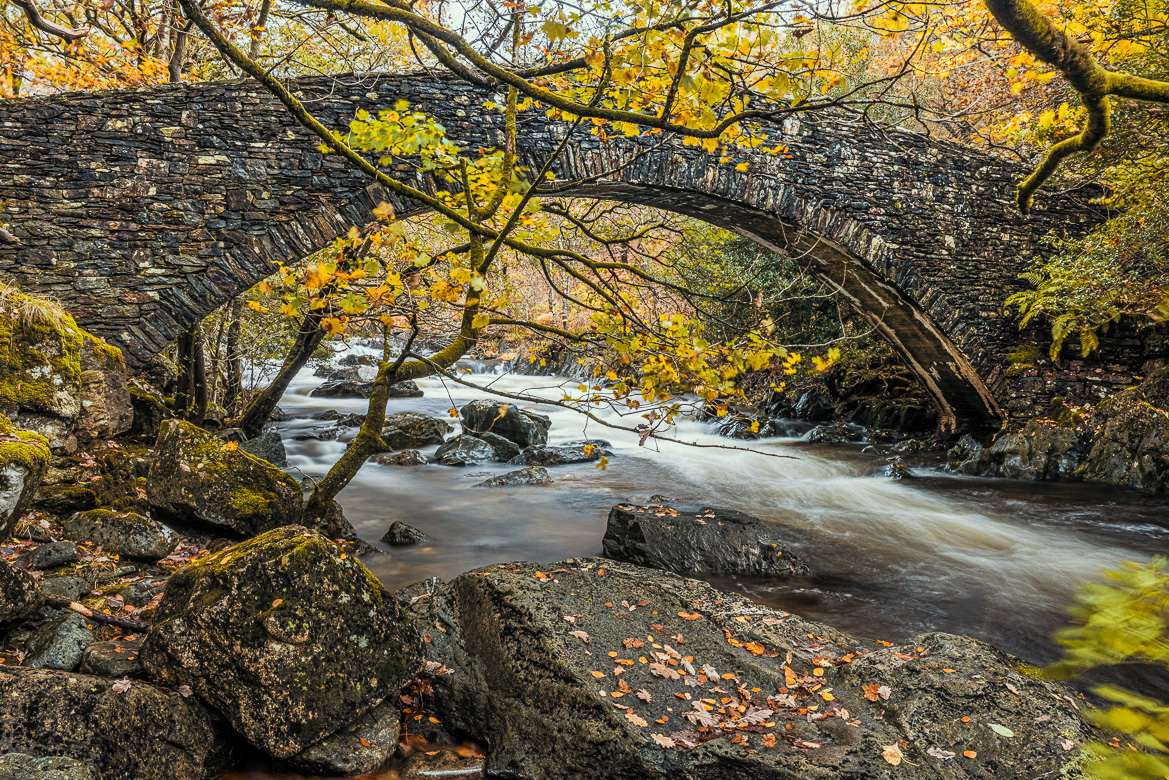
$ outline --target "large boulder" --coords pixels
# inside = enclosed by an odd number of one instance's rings
[[[552,483],[552,479],[545,468],[538,466],[530,466],[525,468],[492,477],[474,486],[477,487],[489,487],[536,486],[548,485]]]
[[[1029,480],[1053,480],[1075,478],[1080,464],[1082,442],[1077,429],[1060,426],[1048,420],[1031,420],[1020,431],[999,436],[991,446],[973,450],[968,458],[958,465],[959,473]]]
[[[0,754],[14,752],[40,757],[68,757],[84,762],[100,780],[204,780],[217,772],[225,756],[225,744],[211,714],[196,700],[140,682],[129,684],[76,673],[0,666]]]
[[[680,511],[669,506],[657,505],[642,506],[618,505],[610,511],[603,543],[604,555],[610,558],[682,574],[759,576],[780,577],[808,573],[808,568],[792,551],[775,529],[758,519],[737,511],[703,508],[696,512]]]
[[[0,288],[0,414],[8,416],[17,426],[43,434],[55,451],[74,452],[78,445],[77,438],[117,434],[129,429],[132,413],[125,383],[127,374],[120,351],[82,330],[69,314],[45,301],[19,293],[7,286]]]
[[[18,620],[33,612],[41,603],[36,580],[26,572],[13,566],[0,558],[0,624]]]
[[[379,769],[394,755],[398,747],[401,713],[389,702],[384,702],[333,734],[320,740],[288,760],[300,771],[321,775],[342,776],[370,773]]]
[[[425,645],[436,709],[445,726],[489,744],[488,771],[535,780],[626,777],[680,780],[802,779],[875,780],[1056,777],[1076,770],[1080,745],[1090,735],[1063,688],[1020,671],[1020,661],[974,639],[931,633],[891,647],[860,639],[692,580],[603,559],[576,559],[546,566],[521,563],[492,565],[460,576],[415,605],[430,641]]]
[[[147,492],[151,507],[180,521],[194,522],[246,536],[297,522],[301,514],[302,489],[294,478],[267,462],[251,455],[186,422],[175,420],[164,421],[149,473]]]
[[[378,704],[413,677],[420,665],[418,635],[395,600],[359,561],[343,555],[333,543],[301,527],[288,526],[231,547],[179,570],[169,582],[141,656],[151,674],[174,685],[188,684],[201,699],[223,714],[252,744],[279,758],[288,758],[347,725]]]
[[[0,540],[10,537],[15,530],[15,524],[28,508],[50,465],[51,454],[47,439],[36,433],[18,429],[5,417],[0,414]]]
[[[537,445],[524,448],[519,454],[507,462],[511,464],[547,467],[595,461],[599,460],[603,455],[607,456],[613,454],[604,447],[610,446],[607,441],[597,440],[566,446]]]
[[[1089,450],[1080,472],[1081,477],[1139,489],[1161,492],[1169,489],[1169,411],[1152,405],[1147,399],[1140,387],[1120,392],[1100,405],[1095,412],[1096,428]]]
[[[545,444],[551,423],[549,417],[519,409],[515,404],[503,403],[487,400],[477,400],[469,403],[459,410],[460,420],[465,432],[474,435],[487,432],[491,432],[518,444],[521,448]]]
[[[443,443],[446,434],[453,430],[453,426],[444,420],[424,414],[403,412],[388,415],[385,419],[381,435],[386,444],[394,450],[415,449],[431,445]]]
[[[309,392],[310,397],[327,398],[338,398],[367,399],[372,395],[373,386],[372,382],[357,380],[340,380],[338,381],[329,381]]]
[[[96,509],[77,513],[66,519],[63,524],[65,535],[70,539],[80,542],[91,542],[101,546],[105,552],[148,561],[156,561],[167,556],[178,546],[180,539],[170,528],[156,521],[133,512],[118,513],[104,509]]]
[[[495,451],[490,444],[474,436],[463,434],[455,437],[438,448],[433,457],[433,461],[441,465],[454,466],[460,466],[476,465],[493,461],[495,457]]]

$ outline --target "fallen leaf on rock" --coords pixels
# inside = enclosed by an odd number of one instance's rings
[[[926,750],[927,755],[943,760],[948,760],[953,758],[957,755],[954,751],[949,751],[936,747],[931,747]]]
[[[189,686],[185,685],[181,685],[177,690],[184,698],[194,695],[193,690]]]
[[[898,745],[894,744],[883,747],[882,756],[886,762],[892,765],[899,765],[902,761],[904,757]]]
[[[642,701],[648,703],[652,701],[652,696],[645,688],[639,689],[636,693],[637,698]]]
[[[590,640],[589,635],[584,631],[578,630],[570,632],[569,631],[570,635],[574,636],[582,640],[585,644],[589,644]]]
[[[768,733],[763,735],[762,740],[764,747],[771,748],[775,747],[777,743],[777,736],[773,733]]]
[[[1014,732],[1010,729],[1004,726],[997,724],[988,724],[992,731],[1002,736],[1010,738],[1015,736]]]
[[[963,755],[967,758],[973,759],[977,756],[977,752],[972,750],[967,750],[969,751],[964,751]]]
[[[590,673],[593,677],[598,679],[606,677],[605,673],[598,671],[591,671]]]
[[[563,616],[562,616],[564,621],[571,623],[575,623],[577,617],[569,615],[565,615]]]
[[[130,680],[124,677],[112,684],[112,690],[117,693],[125,693],[131,689],[132,685]]]
[[[671,748],[675,747],[677,743],[672,738],[651,732],[650,736],[658,746],[665,748]]]
[[[360,743],[365,747],[370,747],[371,745],[369,741],[367,739],[363,738],[359,738]]]
[[[1015,686],[1010,683],[1005,683],[1005,687],[1006,687],[1008,691],[1017,696],[1020,696],[1019,690]]]
[[[1066,751],[1070,751],[1075,747],[1074,742],[1069,740],[1065,739],[1061,743],[1061,747]]]
[[[891,694],[891,689],[888,685],[883,685],[878,687],[877,693],[879,697],[883,700],[888,700]]]
[[[648,721],[634,713],[632,709],[628,709],[625,713],[625,718],[632,723],[640,727],[648,727]]]

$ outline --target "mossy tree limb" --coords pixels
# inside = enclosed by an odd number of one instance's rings
[[[1030,176],[1019,185],[1016,203],[1024,215],[1030,210],[1034,194],[1056,171],[1063,160],[1073,154],[1093,151],[1110,130],[1110,96],[1160,103],[1169,103],[1169,82],[1152,80],[1126,73],[1108,70],[1099,64],[1083,44],[1063,32],[1029,0],[985,0],[985,4],[998,23],[1021,45],[1036,58],[1060,71],[1069,84],[1080,94],[1088,114],[1088,120],[1080,133],[1051,147]]]

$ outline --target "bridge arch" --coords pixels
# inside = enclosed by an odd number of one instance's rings
[[[372,208],[385,199],[403,216],[417,210],[315,148],[317,144],[255,83],[243,81],[0,101],[0,201],[5,221],[22,243],[0,247],[0,274],[11,276],[26,290],[56,296],[84,325],[122,348],[131,364],[143,364],[194,322],[273,272],[275,262],[304,257],[372,218]],[[682,213],[740,232],[767,246],[809,257],[811,271],[845,297],[903,356],[933,395],[944,420],[972,427],[997,427],[1016,408],[1019,388],[1006,370],[1019,334],[1000,308],[1047,233],[1081,233],[1099,217],[1081,201],[1064,197],[1021,218],[1008,198],[1019,171],[1003,160],[925,136],[850,121],[840,116],[818,115],[765,128],[769,145],[785,145],[787,155],[745,154],[746,173],[694,148],[656,136],[606,141],[585,134],[572,142],[555,170],[561,180],[588,182],[566,194],[636,203]],[[328,125],[343,127],[361,107],[374,113],[402,99],[442,120],[452,138],[468,147],[497,145],[502,118],[482,105],[499,97],[455,81],[431,76],[369,74],[299,79],[294,85],[302,100]],[[522,115],[520,152],[527,164],[537,167],[563,137],[565,125],[535,113]]]

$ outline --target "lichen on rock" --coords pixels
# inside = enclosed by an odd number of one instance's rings
[[[16,523],[30,504],[49,467],[51,456],[48,439],[36,433],[18,429],[4,416],[0,414],[0,540],[7,538],[14,532]]]

